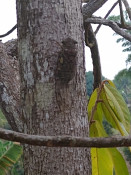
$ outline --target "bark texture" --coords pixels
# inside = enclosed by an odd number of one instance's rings
[[[86,113],[86,102],[85,79],[85,65],[83,43],[83,22],[81,8],[81,1],[71,0],[39,0],[25,1],[17,0],[18,34],[18,49],[20,64],[21,86],[21,98],[22,116],[24,128],[24,133],[48,136],[56,136],[60,135],[73,136],[81,136],[83,137],[88,136],[88,123]],[[91,170],[89,148],[53,148],[37,147],[26,145],[24,145],[24,153],[25,175],[41,175],[45,174],[52,175],[91,175]],[[75,56],[75,71],[73,71],[73,76],[68,82],[64,82],[55,74],[58,68],[59,70],[58,64],[59,58],[62,65],[65,61],[70,60],[68,57],[72,57],[72,53],[69,47],[69,55],[64,56],[60,60],[59,55],[63,49],[63,43],[68,38],[70,38],[77,42],[76,46],[77,52],[77,56]]]
[[[86,147],[90,148],[91,147],[99,148],[120,147],[126,147],[131,146],[131,137],[129,136],[124,136],[126,137],[121,136],[107,137],[96,137],[92,138],[88,137],[84,137],[58,136],[46,136],[30,135],[12,131],[3,129],[0,129],[0,138],[3,139],[16,142],[25,143],[31,145],[41,146],[54,147]]]
[[[19,69],[17,55],[17,40],[11,40],[4,44],[1,41],[0,46],[0,106],[2,110],[2,111],[11,127],[14,131],[22,131],[22,121],[20,111],[20,86]]]
[[[84,5],[82,10],[84,18],[85,19],[92,16],[92,14],[104,5],[108,0],[86,0],[88,1],[84,0],[87,1],[85,3],[87,4]]]
[[[101,68],[100,57],[99,50],[97,42],[97,40],[93,31],[91,24],[88,24],[84,23],[85,33],[85,42],[86,46],[88,46],[90,48],[92,60],[93,66],[93,70],[94,80],[93,89],[94,89],[98,88],[102,80],[102,75]]]

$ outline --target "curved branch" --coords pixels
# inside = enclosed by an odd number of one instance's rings
[[[105,4],[108,0],[88,0],[88,1],[84,6],[83,4],[82,11],[84,18],[85,19],[92,16],[93,13],[95,12]]]
[[[92,17],[94,18],[89,18],[84,21],[88,23],[98,24],[102,24],[110,27],[117,33],[122,36],[126,39],[131,42],[131,35],[129,34],[118,26],[118,24],[113,21],[99,18]]]
[[[0,138],[3,139],[11,141],[18,142],[26,144],[39,146],[56,147],[95,147],[99,148],[112,147],[120,147],[131,146],[131,137],[103,137],[96,138],[80,137],[62,136],[47,136],[31,135],[15,132],[9,130],[1,129],[0,130]]]
[[[124,16],[123,13],[123,9],[121,0],[117,0],[119,1],[119,9],[120,11],[121,23],[123,27],[125,24]]]
[[[91,24],[84,24],[85,32],[85,42],[87,46],[89,46],[91,53],[92,60],[93,64],[93,70],[94,80],[93,89],[96,89],[100,85],[102,78],[101,68],[100,57],[98,45],[95,35],[92,28]]]
[[[105,20],[107,18],[116,6],[118,3],[118,1],[113,4],[113,5],[107,13],[104,18]],[[96,35],[99,30],[102,24],[99,24],[98,27],[97,27],[95,32],[94,32]]]
[[[131,19],[131,9],[127,1],[128,0],[122,0],[124,5],[125,5],[126,10],[129,16],[130,21]]]
[[[82,3],[86,3],[90,0],[82,0]]]
[[[17,23],[15,26],[6,33],[2,35],[0,35],[0,38],[6,37],[7,36],[13,32],[17,27]]]

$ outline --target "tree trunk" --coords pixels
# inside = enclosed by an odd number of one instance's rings
[[[29,134],[35,134],[49,136],[61,135],[78,136],[85,137],[83,136],[88,136],[88,125],[86,108],[87,104],[86,100],[84,48],[83,39],[83,22],[81,10],[81,1],[71,0],[39,0],[25,1],[17,0],[18,38],[18,55],[20,62],[21,92],[21,102],[23,126],[23,132]],[[90,154],[89,149],[83,148],[51,148],[34,146],[24,145],[24,161],[25,175],[62,175],[91,175]]]
[[[23,127],[22,124],[22,122],[20,110],[20,88],[19,69],[17,55],[17,42],[16,40],[12,40],[8,42],[7,42],[4,44],[0,42],[0,107],[8,122],[10,126],[14,131],[18,131],[21,132]]]

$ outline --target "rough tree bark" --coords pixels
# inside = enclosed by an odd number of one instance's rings
[[[20,88],[19,69],[17,55],[17,42],[16,40],[12,40],[4,44],[0,42],[0,106],[4,115],[5,115],[7,120],[11,127],[14,131],[22,131],[22,124],[20,110]]]
[[[18,51],[20,63],[21,89],[21,102],[23,126],[23,132],[29,134],[35,134],[47,136],[56,136],[60,135],[81,136],[81,137],[88,136],[88,123],[86,113],[86,103],[85,80],[85,68],[83,36],[83,22],[81,8],[81,1],[71,0],[73,1],[67,0],[56,1],[39,0],[25,1],[17,0],[18,34]],[[85,148],[53,148],[39,147],[24,145],[24,160],[25,174],[36,175],[41,175],[45,174],[52,175],[59,175],[63,174],[67,175],[90,175],[91,173],[90,157],[89,150]],[[71,50],[72,46],[68,47],[71,58],[69,58],[65,48],[65,55],[59,59],[60,52],[63,52],[64,48],[64,42],[68,37],[76,41],[75,45],[77,49],[77,56],[75,57],[74,51]],[[61,72],[59,66],[58,68],[59,63],[64,64],[66,61],[67,70],[74,69],[70,76],[66,72]],[[74,56],[76,66],[72,68],[72,60],[73,55]],[[71,80],[62,80],[64,74],[66,77],[71,76]],[[65,66],[61,67],[66,71]]]
[[[90,49],[92,60],[93,66],[93,70],[94,80],[93,89],[94,89],[98,88],[102,80],[102,75],[101,68],[100,57],[99,50],[96,38],[92,28],[91,24],[84,23],[85,35],[85,41],[86,47],[87,45]]]

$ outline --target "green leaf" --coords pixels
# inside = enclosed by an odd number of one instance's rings
[[[115,88],[116,88],[115,84],[110,80],[107,80],[107,81],[109,84],[111,86]]]
[[[107,121],[109,121],[109,123],[111,123],[114,128],[118,130],[121,134],[122,136],[127,135],[127,132],[121,122],[119,122],[119,121],[114,113],[110,107],[105,101],[103,105],[103,110],[106,117]]]
[[[113,112],[117,118],[124,126],[127,132],[131,131],[130,130],[130,118],[131,118],[129,110],[123,98],[117,90],[117,89],[113,87],[108,84],[106,84],[105,83],[104,88],[106,95],[108,103],[111,108]]]
[[[92,167],[92,175],[112,175],[113,173],[113,165],[112,160],[107,148],[92,148],[91,151]]]
[[[5,175],[9,170],[16,162],[20,157],[22,154],[22,147],[18,144],[14,143],[13,145],[12,143],[12,147],[11,145],[6,152],[0,157],[0,175]]]
[[[117,96],[113,95],[112,91],[108,90],[107,86],[108,86],[108,85],[105,85],[104,84],[104,88],[101,93],[100,97],[102,101],[103,101],[101,105],[102,107],[103,113],[108,122],[112,125],[112,127],[118,130],[121,134],[121,135],[125,136],[123,135],[128,135],[130,124],[130,118],[129,120],[130,116],[129,115],[125,117],[125,115],[123,111],[124,111],[122,107],[120,105],[118,101],[120,101],[115,97]],[[127,120],[124,119],[127,118],[128,118],[128,123]],[[109,85],[111,88],[116,89],[114,88]],[[120,115],[122,114],[123,116],[121,117]]]
[[[93,93],[90,99],[88,108],[88,112],[89,120],[92,119],[92,121],[90,124],[90,137],[106,137],[107,135],[102,124],[103,116],[105,116],[108,122],[112,124],[112,125],[115,129],[119,130],[122,135],[128,135],[130,123],[130,114],[128,109],[122,97],[116,89],[114,84],[110,81],[106,81],[110,84],[104,84],[104,86],[101,86],[102,90],[96,89]],[[129,175],[127,167],[125,162],[122,156],[119,151],[115,148],[91,148],[92,169],[92,175],[113,175],[113,170],[115,170],[115,174],[118,175]],[[99,92],[101,93],[98,95],[98,91]],[[94,115],[92,115],[92,110],[93,112]],[[98,99],[99,95],[100,95],[100,98]],[[97,108],[96,106],[97,103]],[[96,108],[93,107],[95,106]]]
[[[95,122],[91,124],[90,129],[90,137],[107,137],[107,135],[101,122],[100,122],[96,120]]]
[[[116,175],[129,175],[127,167],[125,161],[119,151],[115,148],[91,148],[91,152],[92,168],[92,175],[112,175],[113,173],[113,168],[115,171]],[[90,129],[90,136],[93,137],[106,137],[107,135],[103,127],[100,122],[96,121],[95,122],[91,124]],[[121,173],[119,172],[124,171]]]
[[[109,151],[112,159],[112,161],[114,165],[115,174],[118,175],[129,175],[128,169],[126,165],[125,161],[120,152],[115,148],[108,148]]]
[[[92,110],[94,106],[97,99],[97,89],[95,89],[92,94],[89,101],[87,109],[88,113],[88,119],[90,120]]]
[[[92,175],[112,175],[113,173],[113,168],[115,172],[115,175],[129,175],[128,169],[126,165],[125,161],[122,156],[120,152],[115,148],[91,148],[91,152],[92,168]]]
[[[113,164],[111,158],[111,156],[109,154],[108,148],[91,148],[91,152],[92,168],[92,175],[112,175],[113,173]],[[92,137],[96,137],[107,136],[107,135],[104,130],[104,129],[99,121],[95,121],[95,122],[91,124],[90,129],[90,136]]]
[[[94,106],[97,99],[97,95],[98,91],[97,93],[98,89],[95,89],[91,96],[89,101],[87,110],[88,112],[88,118],[90,122],[91,116],[91,114]],[[97,108],[94,114],[93,119],[93,120],[97,120],[102,122],[103,118],[103,111],[101,105],[101,103],[98,103],[97,106]]]
[[[98,93],[99,89],[97,88],[92,94],[89,102],[88,109],[88,113],[89,121],[91,120],[95,121],[96,120],[100,121],[102,124],[103,117],[105,116],[107,120],[112,126],[112,127],[116,129],[123,135],[128,135],[130,128],[130,114],[127,106],[122,97],[115,87],[115,85],[109,80],[108,79],[108,84],[104,84],[102,91],[100,93],[100,97],[98,100]],[[94,109],[94,108],[96,101],[97,103],[97,107]],[[92,117],[92,111],[94,110],[94,113]],[[98,102],[101,101],[103,102]]]
[[[106,96],[104,91],[102,91],[100,96],[103,101],[103,103],[101,104],[103,112],[104,115],[107,121],[111,124],[113,128],[118,129],[117,123],[119,125],[118,121],[115,115],[110,107]]]
[[[122,122],[122,121],[126,120],[124,119],[124,115],[122,111],[121,107],[118,102],[119,99],[115,97],[117,96],[114,96],[113,91],[115,90],[113,87],[111,92],[110,87],[111,86],[105,85],[104,88],[108,102],[112,110],[115,114],[118,120]]]

